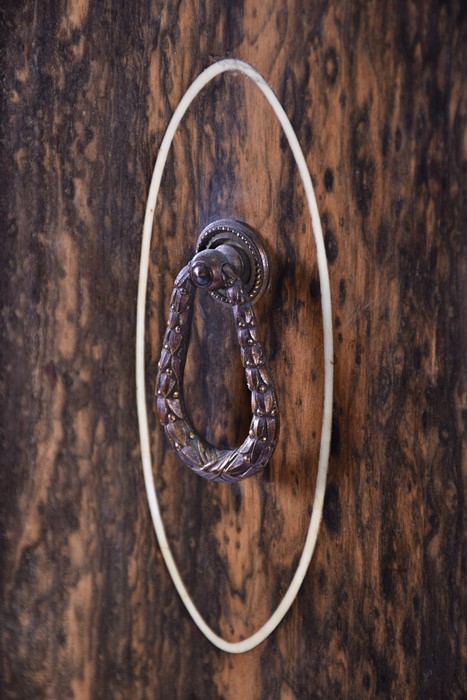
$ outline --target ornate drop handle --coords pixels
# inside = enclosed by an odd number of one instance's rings
[[[206,479],[222,482],[239,481],[255,474],[265,467],[275,448],[278,429],[278,411],[270,372],[266,362],[258,335],[257,325],[250,298],[238,273],[239,255],[233,247],[224,245],[219,248],[205,250],[195,255],[191,262],[181,270],[175,281],[170,303],[170,314],[164,339],[157,378],[156,396],[159,418],[169,440],[183,462],[196,473]],[[248,388],[251,393],[252,418],[248,435],[242,445],[235,449],[220,449],[210,444],[197,434],[187,417],[183,396],[183,376],[189,342],[196,286],[211,291],[222,290],[233,311],[240,351]]]

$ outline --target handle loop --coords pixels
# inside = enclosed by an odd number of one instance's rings
[[[175,281],[170,303],[170,314],[164,338],[158,369],[156,392],[159,419],[169,440],[183,462],[192,470],[203,478],[220,482],[235,482],[252,476],[264,468],[275,449],[278,429],[278,410],[271,375],[265,359],[259,338],[256,320],[249,297],[245,290],[241,280],[227,256],[220,251],[211,249],[197,254],[190,263],[181,270]],[[251,395],[252,418],[248,436],[239,448],[222,450],[212,445],[198,435],[188,419],[183,398],[183,377],[190,336],[194,298],[197,286],[207,290],[224,289],[232,308],[240,350],[242,364],[245,370],[246,382]]]

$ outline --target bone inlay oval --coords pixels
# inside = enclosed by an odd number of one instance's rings
[[[233,59],[226,59],[213,64],[199,75],[184,94],[173,115],[161,144],[155,165],[148,196],[142,241],[137,308],[136,349],[136,369],[137,405],[143,468],[147,496],[155,532],[166,564],[174,584],[190,615],[203,634],[219,649],[233,653],[240,653],[250,650],[265,640],[281,621],[291,606],[304,579],[315,548],[322,513],[329,457],[332,415],[333,379],[333,348],[331,302],[328,267],[319,213],[308,167],[296,135],[284,110],[272,90],[260,74],[247,63]],[[322,421],[318,465],[312,511],[304,546],[296,569],[289,586],[272,615],[256,632],[238,642],[230,642],[217,635],[208,625],[195,605],[181,577],[168,542],[160,511],[153,475],[145,386],[145,331],[146,303],[151,243],[155,208],[168,153],[178,127],[191,103],[206,85],[218,75],[230,71],[247,76],[266,98],[280,124],[294,158],[302,182],[311,220],[320,285],[323,329],[324,383]],[[302,260],[303,266],[310,263],[306,260]],[[305,422],[301,429],[308,430]]]

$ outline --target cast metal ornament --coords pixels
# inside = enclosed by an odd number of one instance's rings
[[[269,260],[265,249],[259,237],[252,228],[237,220],[229,219],[223,219],[212,222],[206,226],[198,237],[196,251],[214,248],[220,250],[229,251],[240,257],[239,261],[235,260],[236,268],[244,287],[252,302],[260,299],[268,288],[269,280]],[[218,301],[229,303],[225,290],[222,288],[210,291],[211,296]]]
[[[210,248],[197,253],[189,264],[184,267],[176,278],[170,302],[170,314],[163,342],[156,384],[157,410],[160,421],[170,442],[184,464],[205,479],[221,482],[235,482],[254,475],[265,467],[276,447],[278,428],[278,410],[271,376],[259,338],[257,325],[250,295],[246,290],[241,277],[247,266],[239,251],[221,241],[218,248]],[[183,377],[189,342],[195,294],[197,287],[218,295],[231,306],[234,318],[242,363],[251,397],[252,418],[248,435],[244,442],[236,449],[220,449],[212,445],[196,433],[188,418],[183,397]]]

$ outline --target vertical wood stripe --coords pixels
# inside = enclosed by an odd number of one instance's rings
[[[322,517],[330,448],[333,392],[333,369],[334,361],[329,273],[320,218],[310,174],[294,130],[276,96],[261,76],[249,64],[235,60],[224,59],[202,72],[187,90],[176,109],[165,134],[156,160],[146,207],[142,244],[138,293],[136,343],[136,371],[137,401],[142,458],[147,495],[155,530],[162,553],[175,587],[194,621],[205,636],[221,650],[233,653],[243,653],[262,643],[281,621],[291,606],[303,581],[313,554]],[[202,617],[181,577],[167,538],[154,482],[149,442],[147,400],[145,389],[145,319],[149,258],[156,205],[169,148],[188,108],[199,93],[217,76],[230,71],[244,75],[263,93],[286,138],[299,173],[311,222],[315,246],[321,297],[323,344],[322,352],[324,389],[323,414],[319,446],[319,455],[314,496],[308,495],[311,512],[310,521],[304,542],[301,548],[296,569],[291,572],[290,584],[276,608],[258,630],[235,642],[228,641],[213,632]],[[300,432],[307,427],[300,410],[296,410],[291,425]],[[287,465],[291,464],[288,453],[292,447],[286,434],[282,441]],[[291,386],[283,394],[283,404],[289,403],[296,397]],[[218,382],[218,392],[227,390],[228,377]],[[173,291],[170,301],[170,315],[174,298],[179,294]],[[157,387],[159,382],[161,361],[158,362]],[[255,557],[254,549],[249,550],[250,559]],[[256,570],[251,578],[257,583]],[[274,397],[274,413],[277,413],[277,405]],[[256,487],[261,489],[261,483],[257,480]],[[270,457],[268,467],[275,461]],[[276,315],[272,323],[279,322]]]

